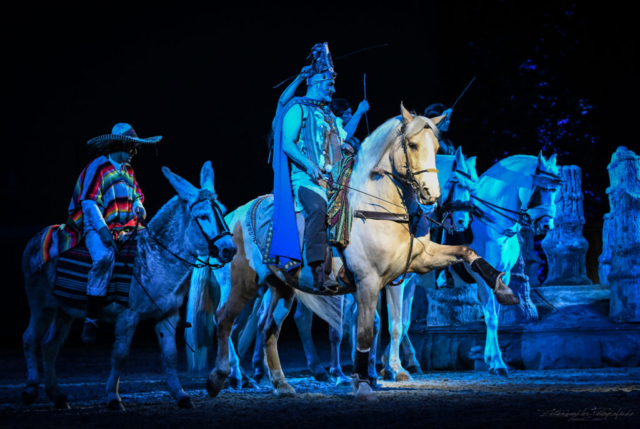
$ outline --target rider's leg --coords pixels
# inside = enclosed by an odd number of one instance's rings
[[[96,342],[98,322],[102,307],[106,304],[106,298],[108,287],[112,273],[114,261],[114,250],[110,247],[105,246],[101,240],[99,234],[91,228],[87,228],[84,239],[92,260],[92,266],[88,274],[87,295],[88,295],[87,306],[87,312],[82,334],[82,340],[86,343],[91,344]]]
[[[326,223],[327,204],[325,200],[315,192],[304,187],[300,187],[298,191],[298,198],[306,213],[305,230],[305,242],[307,262],[312,269],[314,281],[314,286],[317,290],[322,291],[329,289],[334,289],[339,287],[338,283],[334,280],[325,276],[323,264],[327,255]]]

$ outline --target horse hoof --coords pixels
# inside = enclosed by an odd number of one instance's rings
[[[23,390],[21,394],[21,398],[23,403],[28,406],[33,404],[37,398],[38,394],[36,389],[35,394],[30,394],[27,390]]]
[[[220,377],[216,376],[209,375],[206,382],[206,388],[207,392],[210,397],[216,397],[222,389],[224,385],[225,380]]]
[[[234,389],[240,389],[242,386],[242,379],[232,378],[228,378],[229,386]]]
[[[515,296],[512,290],[499,279],[499,285],[494,292],[497,301],[502,305],[515,305],[519,303],[519,299]]]
[[[253,389],[258,388],[258,383],[252,378],[248,376],[244,376],[242,382],[242,388],[247,389]]]
[[[316,373],[314,377],[316,381],[321,382],[328,382],[330,381],[330,377],[328,373],[326,372],[322,373]]]
[[[371,389],[375,391],[380,389],[380,386],[379,386],[377,377],[368,377],[370,384]]]
[[[423,375],[423,373],[420,366],[418,365],[413,365],[406,368],[406,369],[409,373],[410,374],[414,374]]]
[[[399,372],[396,376],[396,381],[399,382],[404,382],[413,381],[412,377],[407,373],[405,372]]]
[[[507,369],[505,368],[498,368],[494,370],[494,374],[499,377],[508,377],[509,375],[509,373]]]
[[[255,373],[253,379],[258,385],[261,382],[265,375],[265,373]]]
[[[191,397],[188,396],[178,400],[178,404],[179,408],[186,409],[191,409],[195,408],[195,405],[192,400]]]
[[[345,376],[346,377],[341,377],[336,379],[336,383],[335,387],[337,388],[341,388],[350,387],[351,385],[351,380]]]
[[[388,371],[384,369],[381,372],[381,374],[383,378],[383,380],[388,381],[396,381],[396,378],[392,371]]]
[[[55,399],[54,403],[54,407],[57,409],[71,409],[70,405],[67,400],[67,396],[65,395],[60,395]]]
[[[108,410],[115,411],[125,411],[125,408],[120,400],[114,400],[116,399],[109,401],[107,406]]]
[[[374,402],[378,401],[378,399],[368,383],[359,383],[358,389],[357,389],[355,397],[357,401],[368,402]]]
[[[279,386],[274,388],[274,393],[279,397],[283,398],[296,396],[297,393],[295,389],[287,383],[286,382],[284,383],[280,383]]]

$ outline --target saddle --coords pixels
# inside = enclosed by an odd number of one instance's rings
[[[281,269],[275,265],[277,261],[273,258],[269,258],[269,251],[273,232],[272,221],[274,204],[273,195],[269,194],[257,198],[243,221],[252,241],[256,244],[262,255],[263,263],[269,266],[272,271],[282,280],[293,286],[299,283],[292,275],[288,273],[287,268]],[[339,268],[337,276],[342,282],[344,286],[353,286],[346,273],[344,267],[341,263],[340,258],[327,255],[327,260],[325,260],[325,273],[330,274],[334,271],[333,268]],[[305,217],[303,213],[296,213],[296,220],[301,251],[304,249]],[[312,293],[314,292],[301,287],[301,291]],[[345,290],[344,292],[340,291],[340,294],[352,292],[354,290]]]
[[[83,304],[87,299],[87,290],[88,274],[92,265],[90,254],[83,241],[81,243],[61,254],[58,260],[56,271],[56,277],[52,294],[78,304]],[[129,241],[121,252],[121,257],[116,256],[112,277],[108,289],[107,302],[117,302],[126,306],[129,300],[129,294],[132,278],[132,270],[137,252],[137,243],[134,239],[131,244]]]

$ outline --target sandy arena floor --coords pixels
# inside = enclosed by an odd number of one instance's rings
[[[571,427],[575,425],[594,427],[640,427],[640,368],[615,368],[582,370],[514,371],[509,378],[497,378],[484,372],[464,371],[431,372],[404,383],[381,382],[378,403],[366,404],[355,402],[348,389],[335,389],[332,384],[316,382],[309,372],[289,361],[301,362],[297,344],[284,344],[281,350],[288,380],[298,391],[297,397],[284,399],[274,397],[266,380],[257,389],[225,390],[216,398],[209,398],[204,389],[204,375],[189,374],[184,369],[184,354],[181,355],[181,380],[185,389],[194,398],[195,410],[180,410],[168,394],[156,349],[148,347],[134,348],[119,386],[126,412],[107,411],[104,391],[109,365],[108,348],[90,349],[78,347],[64,347],[59,361],[58,374],[61,389],[67,392],[72,410],[54,410],[41,387],[39,399],[29,408],[21,403],[20,394],[26,382],[26,368],[19,348],[4,349],[0,354],[0,427],[41,428],[117,427],[154,428],[176,427],[260,428],[264,427],[293,428],[418,427],[422,428],[447,427]]]

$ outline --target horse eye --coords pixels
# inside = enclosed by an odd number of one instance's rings
[[[208,216],[206,215],[201,215],[197,217],[199,218],[197,219],[202,220],[208,220]]]
[[[411,143],[410,141],[409,146],[410,148],[416,150],[418,149],[418,145],[415,143]]]

